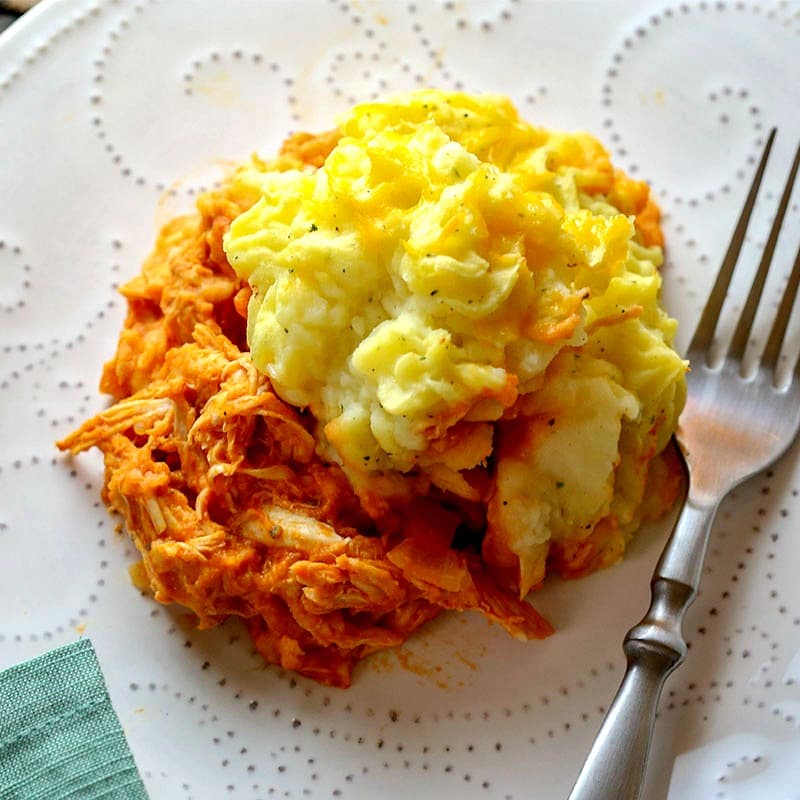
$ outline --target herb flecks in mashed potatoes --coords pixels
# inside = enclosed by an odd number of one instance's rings
[[[660,306],[658,214],[643,186],[614,171],[603,148],[589,135],[554,133],[526,124],[507,99],[429,90],[357,106],[339,121],[340,138],[318,168],[257,161],[237,172],[234,185],[261,198],[233,221],[223,243],[230,264],[253,287],[248,314],[248,343],[255,363],[285,402],[309,409],[321,426],[322,449],[342,464],[368,510],[378,495],[401,496],[405,480],[425,481],[468,502],[486,502],[488,520],[483,548],[486,561],[509,570],[522,593],[543,580],[547,557],[568,561],[576,573],[600,565],[582,562],[574,546],[592,533],[610,539],[601,560],[614,561],[646,510],[644,493],[651,461],[667,444],[684,401],[686,365],[671,348],[675,325]]]

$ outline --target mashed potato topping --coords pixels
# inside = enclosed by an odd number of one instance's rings
[[[661,252],[645,212],[640,233],[622,195],[641,188],[615,176],[604,149],[588,135],[552,133],[523,122],[507,99],[428,90],[358,106],[340,120],[341,137],[319,168],[290,169],[257,161],[237,174],[243,191],[256,191],[261,199],[233,222],[223,244],[231,265],[253,288],[248,314],[248,341],[254,360],[284,401],[309,409],[322,426],[324,448],[340,462],[361,492],[397,493],[397,473],[421,475],[443,489],[474,501],[482,495],[469,473],[495,455],[485,552],[498,565],[519,566],[523,593],[542,579],[550,540],[575,538],[603,522],[614,527],[635,525],[651,457],[665,447],[683,403],[685,364],[670,347],[676,325],[659,306]]]

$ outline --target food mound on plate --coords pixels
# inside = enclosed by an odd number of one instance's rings
[[[618,561],[637,526],[667,511],[679,490],[679,469],[667,446],[684,401],[686,365],[671,348],[675,325],[660,306],[661,231],[649,188],[614,169],[601,145],[588,135],[550,132],[523,122],[507,99],[427,90],[356,106],[324,135],[294,134],[272,161],[255,157],[197,203],[197,213],[166,224],[140,274],[121,289],[130,307],[115,357],[105,366],[101,387],[115,403],[58,444],[76,453],[96,445],[105,454],[105,500],[122,515],[143,559],[136,576],[160,601],[184,604],[206,628],[234,615],[244,619],[264,659],[326,683],[347,686],[356,661],[377,650],[399,644],[443,609],[478,610],[520,639],[545,637],[553,630],[524,597],[551,571],[575,577]]]

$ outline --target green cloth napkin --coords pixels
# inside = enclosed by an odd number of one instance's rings
[[[0,672],[0,800],[95,800],[104,799],[147,800],[147,795],[107,692],[91,641],[82,639]]]

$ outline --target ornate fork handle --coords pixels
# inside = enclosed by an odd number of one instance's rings
[[[640,797],[658,702],[666,678],[685,658],[687,647],[682,634],[683,617],[696,595],[712,522],[718,504],[699,505],[688,499],[655,571],[651,585],[652,603],[642,621],[628,632],[623,645],[627,661],[626,672],[571,794],[568,800],[636,800]]]

